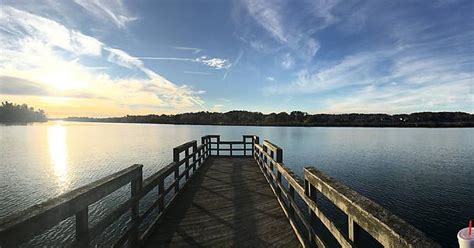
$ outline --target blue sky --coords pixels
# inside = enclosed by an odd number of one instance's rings
[[[392,113],[423,111],[460,111],[473,112],[474,48],[474,2],[469,0],[397,1],[282,0],[224,1],[211,0],[185,1],[131,1],[109,0],[41,1],[17,1],[2,0],[0,14],[0,99],[42,107],[52,116],[86,115],[91,116],[108,116],[128,114],[171,113],[206,110],[211,111],[226,111],[236,109],[267,112],[300,110],[315,113],[381,112]]]

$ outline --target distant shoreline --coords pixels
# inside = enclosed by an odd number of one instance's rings
[[[216,124],[194,123],[164,123],[142,122],[125,122],[103,121],[98,121],[76,120],[72,120],[62,119],[63,121],[70,122],[76,122],[99,123],[103,123],[126,124],[145,124],[168,125],[191,125],[200,126],[198,125],[205,126],[231,126],[254,127],[338,127],[345,128],[349,127],[358,128],[474,128],[474,123],[470,126],[465,125],[455,126],[457,125],[431,126],[427,125],[409,126],[369,126],[339,125],[299,125],[269,124]],[[62,120],[60,119],[55,119],[51,121]]]
[[[135,116],[129,115],[121,117],[96,118],[84,117],[70,117],[63,119],[66,121],[118,123],[169,124],[178,125],[199,125],[222,126],[262,126],[269,127],[273,126],[278,127],[375,127],[380,128],[384,127],[417,128],[447,128],[474,127],[474,115],[469,113],[457,112],[424,112],[408,114],[398,114],[394,115],[382,114],[316,114],[312,115],[299,111],[294,111],[289,114],[285,112],[277,113],[263,114],[259,112],[237,111],[232,111],[224,113],[208,112],[187,113],[172,115],[147,115]]]

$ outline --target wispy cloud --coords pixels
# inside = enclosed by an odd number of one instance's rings
[[[448,111],[457,111],[462,110],[472,112],[472,109],[465,109],[466,103],[472,102],[472,93],[470,97],[468,92],[472,89],[472,81],[466,78],[453,84],[420,85],[419,87],[414,87],[404,84],[400,85],[392,84],[384,87],[376,86],[366,86],[347,96],[341,97],[334,97],[323,101],[324,106],[322,111],[336,113],[360,112],[371,113],[406,113],[420,111],[420,106],[425,111],[437,111],[441,110]]]
[[[187,74],[191,74],[206,75],[212,75],[212,73],[197,71],[183,71],[183,73]]]
[[[293,57],[288,53],[286,53],[281,60],[281,65],[284,69],[288,69],[292,68],[295,63],[295,61]]]
[[[138,57],[139,59],[146,60],[162,60],[179,61],[190,62],[199,63],[218,70],[223,69],[228,69],[233,64],[228,61],[228,60],[221,58],[213,57],[215,58],[209,58],[206,56],[200,56],[202,57],[194,58],[189,58],[167,57]]]
[[[243,51],[241,50],[240,50],[237,56],[232,64],[230,64],[228,68],[227,68],[225,73],[224,74],[223,79],[226,79],[228,74],[231,70],[233,66],[236,66],[240,61],[243,55]]]
[[[135,67],[142,68],[143,66],[143,62],[138,58],[132,56],[127,53],[126,52],[119,49],[108,47],[104,47],[104,51],[105,50],[109,52],[107,59],[109,62],[114,63],[127,68],[131,69]]]
[[[139,59],[144,60],[162,60],[179,61],[196,62],[196,59],[191,58],[187,58],[171,57],[138,57]]]
[[[334,23],[338,20],[332,13],[333,8],[337,5],[339,1],[326,1],[322,0],[312,1],[300,1],[280,0],[276,1],[264,0],[248,0],[243,1],[244,9],[252,19],[272,37],[279,44],[284,48],[289,49],[300,58],[307,60],[311,59],[320,49],[320,44],[316,36],[316,32],[325,28]],[[246,41],[255,48],[264,48],[268,46],[263,40],[254,38],[259,36],[254,34],[260,31],[250,31],[248,26],[240,26],[239,28],[244,30],[242,40]],[[299,13],[290,12],[288,6],[295,6]]]
[[[396,12],[386,16],[377,17],[377,23],[390,27],[386,31],[395,46],[381,46],[377,48],[348,55],[340,59],[331,61],[323,66],[319,65],[300,69],[295,79],[288,83],[267,86],[262,89],[263,94],[294,95],[311,95],[318,99],[318,104],[324,104],[324,111],[333,112],[406,112],[424,110],[458,110],[473,111],[465,106],[472,105],[474,76],[472,69],[474,65],[474,47],[472,41],[474,30],[465,30],[461,32],[456,32],[451,28],[440,29],[436,32],[430,32],[437,28],[434,24],[403,19],[403,13]],[[453,20],[446,20],[446,25],[452,25]]]
[[[14,94],[24,97],[28,95],[40,99],[45,97],[49,99],[57,97],[67,98],[81,106],[80,99],[85,97],[92,98],[111,109],[119,110],[121,106],[128,106],[128,104],[154,106],[158,109],[166,108],[170,111],[195,109],[195,107],[206,109],[203,102],[198,95],[204,92],[195,90],[185,85],[179,86],[171,82],[144,65],[141,60],[120,49],[111,47],[92,36],[88,36],[74,29],[70,29],[55,21],[8,6],[3,6],[0,11],[0,66],[0,76],[2,80],[2,88],[9,89],[8,93],[0,90],[0,95],[9,94],[9,99],[14,99]],[[104,63],[109,63],[142,72],[147,78],[115,78],[104,69],[109,66],[98,66],[98,71],[80,63],[78,58],[86,57]],[[18,83],[19,87],[11,86]]]
[[[205,56],[201,56],[203,57],[197,58],[195,60],[196,62],[204,64],[215,69],[228,69],[233,64],[228,61],[228,60],[220,58],[208,58]]]
[[[96,18],[101,19],[106,21],[110,21],[120,28],[124,28],[129,23],[133,21],[137,20],[137,17],[131,16],[129,12],[122,0],[75,0],[75,2],[86,10]]]
[[[275,81],[275,79],[273,77],[269,76],[265,78],[267,79],[265,80],[271,81]]]
[[[175,49],[180,50],[191,51],[196,54],[197,53],[201,52],[203,50],[199,48],[190,47],[174,46],[172,47]]]

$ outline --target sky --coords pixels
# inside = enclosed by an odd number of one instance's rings
[[[246,110],[266,113],[299,110],[311,113],[407,113],[425,111],[456,111],[473,112],[474,58],[474,0],[402,0],[398,1],[287,0],[164,0],[160,1],[144,0],[76,0],[66,1],[44,0],[40,1],[0,0],[0,100],[23,103],[46,110],[49,117],[84,116],[101,117],[131,114],[171,114],[184,112]]]

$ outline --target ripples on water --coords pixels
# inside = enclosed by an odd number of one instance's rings
[[[269,139],[283,148],[285,164],[302,176],[303,167],[311,165],[337,179],[385,207],[426,233],[432,238],[446,246],[456,246],[456,232],[465,226],[469,217],[474,217],[474,193],[472,189],[474,170],[472,155],[474,151],[474,129],[443,129],[347,128],[265,127],[200,126],[172,125],[83,123],[65,122],[50,122],[26,126],[0,126],[0,218],[17,211],[91,182],[136,163],[143,164],[145,177],[157,171],[171,161],[173,147],[193,139],[200,141],[200,137],[207,134],[221,134],[223,140],[241,140],[241,134],[258,134],[262,139]],[[127,189],[123,189],[91,207],[91,216],[104,216],[109,206],[125,199]],[[44,240],[65,240],[64,234],[54,229],[30,243],[35,245],[44,244]],[[71,219],[62,224],[68,227],[68,237],[72,237],[74,228]]]

